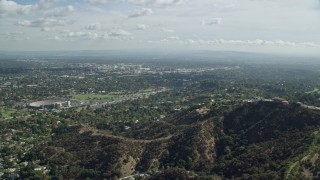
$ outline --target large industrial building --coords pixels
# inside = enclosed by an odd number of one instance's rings
[[[28,105],[29,108],[34,109],[44,110],[47,109],[61,109],[71,107],[71,102],[69,101],[53,99],[49,99],[51,100],[46,100],[33,102]]]

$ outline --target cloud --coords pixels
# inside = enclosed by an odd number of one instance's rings
[[[37,20],[32,21],[28,20],[18,21],[16,24],[16,25],[28,27],[49,27],[60,26],[64,26],[68,24],[63,20],[51,19],[42,18]]]
[[[24,32],[20,31],[14,31],[12,32],[0,33],[0,36],[5,37],[3,38],[15,41],[27,40],[31,38],[25,36],[27,35]]]
[[[152,14],[153,14],[153,10],[148,8],[142,8],[141,10],[137,11],[127,17],[131,18],[135,18],[137,17],[146,16]]]
[[[172,41],[178,41],[181,39],[179,37],[175,36],[170,36],[170,37],[160,40],[161,43],[165,42],[166,43]]]
[[[203,26],[207,26],[205,25],[209,26],[216,25],[220,25],[222,22],[222,18],[214,18],[209,21],[203,20],[201,22],[202,27]]]
[[[0,33],[1,36],[9,37],[13,37],[25,34],[24,32],[20,31],[16,31],[12,32]]]
[[[293,0],[202,0],[198,1],[186,0],[82,0],[78,1],[56,0],[0,0],[0,33],[5,32],[25,31],[25,34],[11,33],[13,34],[0,35],[0,43],[4,50],[19,48],[33,49],[50,47],[41,45],[30,47],[30,43],[39,44],[37,40],[52,37],[52,40],[72,41],[70,48],[65,45],[65,49],[77,49],[85,47],[99,49],[101,44],[105,48],[109,47],[122,48],[136,48],[136,44],[142,47],[158,48],[157,44],[151,45],[150,42],[158,43],[162,40],[168,47],[177,48],[181,46],[200,48],[206,49],[220,47],[231,50],[240,48],[245,51],[257,48],[268,50],[273,48],[288,47],[287,49],[299,50],[295,47],[307,47],[300,51],[307,51],[319,47],[320,41],[318,30],[320,23],[316,10],[319,0],[309,0],[305,1]],[[32,41],[10,43],[7,47],[6,42],[16,39],[22,39],[29,36]],[[79,39],[87,40],[93,46],[85,46],[75,41]],[[135,38],[131,43],[124,43],[120,41]],[[92,43],[92,39],[99,41],[105,39],[104,43]],[[58,33],[64,29],[69,29],[67,33]]]
[[[17,25],[24,26],[31,26],[32,24],[33,23],[29,20],[21,20],[23,21],[19,21],[15,24]]]
[[[216,47],[221,46],[233,46],[236,48],[245,47],[264,48],[268,47],[269,48],[281,48],[279,47],[286,48],[313,48],[320,49],[320,44],[318,44],[314,42],[298,42],[279,40],[272,40],[274,41],[268,40],[257,39],[253,40],[236,40],[216,39],[212,40],[192,39],[182,39],[178,37],[174,36],[173,36],[157,41],[152,42],[155,43],[176,44],[181,44],[199,46],[203,46],[207,47],[214,46]]]
[[[161,30],[166,33],[174,33],[175,31],[175,30],[164,28]]]
[[[89,3],[94,4],[105,4],[115,2],[125,2],[129,3],[134,4],[151,7],[157,7],[162,8],[179,5],[184,3],[188,1],[189,0],[125,0],[121,1],[115,0],[87,0]]]
[[[253,40],[228,40],[220,39],[210,42],[213,44],[219,44],[236,45],[245,45],[262,46],[279,46],[292,47],[304,45],[302,43],[290,42],[292,41],[276,40],[272,41],[266,40],[257,39]]]
[[[20,4],[14,1],[10,0],[0,0],[0,17],[6,16],[19,15],[27,15],[38,12],[45,11],[52,8],[52,7],[56,0],[38,0],[38,2],[34,4]],[[66,7],[69,8],[71,7]]]
[[[97,33],[87,32],[78,31],[76,32],[71,31],[69,32],[65,32],[65,34],[63,36],[67,38],[73,38],[84,39],[95,40],[99,38],[99,35]]]
[[[46,10],[47,9],[51,9],[54,4],[55,4],[57,0],[38,0],[38,3],[36,3],[36,6],[38,6],[38,9]]]
[[[63,31],[58,34],[53,36],[54,37],[49,37],[43,40],[65,41],[78,40],[99,40],[104,38],[104,36],[101,36],[97,33],[95,33],[87,31],[72,31],[67,30]]]
[[[53,36],[55,37],[50,37],[44,40],[53,40],[58,41],[62,39],[58,36]]]
[[[119,30],[115,30],[110,33],[109,34],[110,37],[114,37],[127,36],[131,36],[131,33],[128,32],[124,30],[120,29]]]
[[[105,32],[107,33],[101,34],[97,33],[88,31],[73,31],[67,30],[63,31],[56,35],[52,37],[50,37],[44,40],[57,40],[61,41],[78,40],[121,40],[131,39],[133,38],[131,34],[131,33],[121,29],[117,29],[119,30],[114,30],[110,32]]]
[[[16,1],[1,0],[0,3],[0,16],[15,15],[24,15],[29,14],[37,9],[38,9],[38,5],[22,5],[15,2]]]
[[[147,28],[148,27],[144,24],[137,24],[137,30],[146,30]]]
[[[186,0],[148,0],[147,4],[160,7],[166,7],[179,5],[184,3],[188,1]]]
[[[110,38],[108,33],[104,33],[103,35],[100,35],[100,39],[103,40],[111,39]]]
[[[205,44],[206,45],[222,45],[241,46],[247,46],[262,47],[266,46],[273,47],[302,47],[306,48],[311,47],[316,48],[320,48],[320,45],[316,43],[312,42],[298,42],[279,40],[272,40],[274,41],[268,40],[257,39],[253,40],[232,40],[218,39],[216,40],[194,40],[195,43]]]
[[[127,1],[131,3],[138,4],[147,6],[158,7],[166,7],[179,5],[184,3],[188,1],[189,0],[129,0]]]
[[[167,38],[170,40],[179,40],[181,39],[177,36],[172,36]]]
[[[192,39],[188,39],[185,41],[189,44],[192,44],[196,42]]]
[[[45,14],[46,16],[50,16],[57,17],[66,16],[75,11],[75,10],[74,6],[70,5],[69,5],[65,7],[61,7],[53,9],[53,10],[46,13]]]
[[[228,4],[220,3],[216,3],[218,4],[213,4],[212,7],[214,11],[223,12],[227,12],[234,11],[236,7],[237,6],[233,3],[226,3]]]
[[[105,4],[113,1],[115,0],[88,0],[89,3],[94,4]]]
[[[51,31],[51,29],[47,27],[42,27],[41,30],[42,32],[46,32]]]
[[[96,22],[96,23],[91,24],[85,27],[87,30],[96,30],[101,28],[102,26],[100,22]]]
[[[125,30],[121,29],[117,29],[115,30],[114,30],[108,33],[101,37],[101,39],[105,39],[118,40],[130,40],[134,39],[134,38],[131,33]]]
[[[304,42],[300,44],[306,47],[320,48],[320,44],[317,44],[313,42]]]

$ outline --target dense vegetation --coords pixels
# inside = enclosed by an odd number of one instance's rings
[[[155,137],[151,139],[144,139],[115,136],[108,131],[80,125],[55,128],[53,138],[43,147],[37,149],[34,153],[41,160],[41,164],[54,170],[47,174],[52,177],[69,178],[111,178],[125,176],[137,171],[150,174],[154,178],[162,178],[174,176],[184,179],[189,178],[209,178],[262,179],[284,179],[291,170],[291,165],[301,157],[306,156],[316,137],[314,134],[320,126],[320,113],[294,104],[290,105],[284,105],[279,102],[259,102],[250,104],[246,104],[225,115],[224,119],[215,118],[214,112],[206,116],[196,115],[185,116],[181,120],[181,114],[165,119],[167,126],[161,126],[162,130],[167,132],[165,136],[161,131],[153,130],[154,123],[144,124],[145,129],[150,129],[151,135],[143,134],[147,137]],[[304,161],[301,166],[311,167]],[[131,131],[142,132],[139,127]],[[195,110],[191,110],[183,113],[190,114]]]
[[[320,98],[319,69],[320,65],[311,61],[303,65],[295,61],[279,63],[275,66],[275,61],[229,60],[200,61],[196,63],[192,61],[172,61],[154,62],[143,59],[130,62],[95,60],[76,60],[67,58],[66,62],[56,59],[40,60],[0,60],[0,68],[0,172],[1,178],[22,179],[88,179],[119,178],[129,176],[145,179],[166,179],[175,177],[182,179],[260,179],[315,178],[319,171],[319,115]],[[66,108],[36,109],[28,107],[30,102],[56,98],[70,101],[71,106]],[[271,100],[275,97],[285,98],[289,103],[282,99]]]

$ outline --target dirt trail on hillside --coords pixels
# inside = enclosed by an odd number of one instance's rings
[[[168,140],[172,138],[174,136],[170,135],[166,137],[149,140],[139,139],[130,138],[121,136],[116,136],[102,130],[98,130],[92,127],[84,126],[80,129],[79,133],[81,134],[85,132],[92,132],[92,135],[95,136],[102,136],[116,139],[129,142],[143,143],[147,143],[158,142]]]

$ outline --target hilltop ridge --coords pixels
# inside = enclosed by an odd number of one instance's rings
[[[132,133],[126,137],[113,135],[108,131],[82,125],[56,128],[54,138],[45,147],[38,151],[39,158],[45,160],[42,162],[54,165],[52,175],[59,175],[64,178],[77,178],[81,177],[98,178],[107,178],[124,177],[136,174],[138,172],[150,175],[152,177],[166,177],[171,174],[191,178],[228,178],[243,179],[252,178],[257,179],[266,178],[283,179],[288,173],[293,173],[290,168],[291,164],[305,154],[316,138],[314,134],[320,128],[320,111],[308,109],[298,104],[284,104],[280,102],[259,101],[255,103],[247,103],[221,117],[212,110],[206,115],[201,115],[193,109],[165,119],[161,122],[145,125],[143,129],[133,127]],[[156,130],[157,125],[161,127],[162,131]],[[175,170],[179,167],[183,170]],[[149,131],[151,136],[147,137]]]

